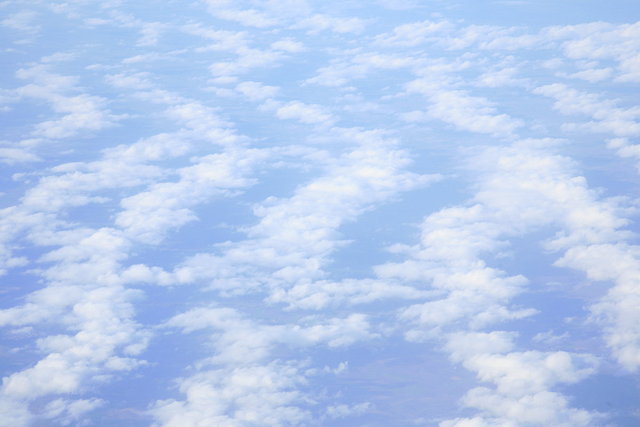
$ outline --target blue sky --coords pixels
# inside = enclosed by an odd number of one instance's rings
[[[117,0],[18,1],[0,1],[1,60],[0,117],[1,122],[0,309],[0,426],[436,426],[440,427],[633,426],[640,424],[640,242],[638,238],[640,136],[640,7],[633,1],[396,1],[224,0],[126,2]]]

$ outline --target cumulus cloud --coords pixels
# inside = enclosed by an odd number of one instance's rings
[[[32,132],[33,136],[54,139],[66,138],[77,135],[80,131],[97,131],[113,124],[116,118],[106,108],[106,100],[100,97],[86,94],[73,95],[68,93],[74,89],[72,85],[73,78],[57,75],[50,72],[42,64],[26,69],[22,69],[17,72],[17,76],[22,79],[33,79],[35,82],[15,89],[17,97],[30,97],[44,100],[50,104],[52,109],[61,116],[53,120],[47,120],[37,124]]]
[[[235,426],[242,423],[267,423],[274,426],[300,423],[309,420],[310,414],[297,406],[305,399],[297,388],[305,382],[299,366],[289,364],[273,363],[266,366],[254,366],[238,367],[230,372],[225,370],[209,370],[179,381],[179,390],[187,396],[185,402],[173,399],[157,401],[150,410],[156,421],[154,425],[168,427],[184,425],[212,424],[222,426]]]
[[[359,33],[363,31],[366,25],[366,21],[362,19],[354,17],[350,18],[344,18],[321,14],[315,14],[302,20],[292,27],[296,29],[305,29],[312,34],[327,30],[337,33]]]
[[[71,401],[62,399],[56,399],[47,404],[44,413],[44,417],[59,420],[62,425],[69,425],[77,421],[85,414],[103,405],[105,402],[100,399],[83,399]]]
[[[413,287],[382,280],[364,279],[360,280],[349,279],[332,282],[323,280],[298,283],[289,289],[275,289],[267,301],[274,302],[284,302],[295,308],[313,309],[318,310],[341,305],[355,305],[393,299],[419,299],[424,297],[426,292]]]
[[[331,115],[323,111],[322,107],[315,105],[309,105],[294,101],[293,101],[277,108],[276,112],[276,116],[281,119],[294,119],[306,124],[322,124],[329,125],[333,123],[335,119],[333,119]]]
[[[616,284],[601,300],[592,306],[592,311],[595,319],[603,325],[605,330],[605,337],[617,360],[626,368],[631,371],[637,371],[640,367],[640,328],[638,328],[638,314],[634,307],[640,300],[640,293],[637,286],[640,267],[640,247],[623,243],[607,243],[575,246],[570,249],[555,263],[560,266],[575,268],[584,272],[590,279],[600,281],[610,281]]]
[[[420,79],[410,82],[407,86],[407,92],[412,93],[418,93],[423,95],[427,98],[428,104],[426,111],[428,117],[446,122],[462,130],[500,136],[508,136],[513,134],[515,130],[523,125],[522,121],[511,117],[505,114],[497,113],[494,105],[487,99],[471,96],[465,91],[454,89],[450,90],[444,89],[434,82],[426,79]]]
[[[1,161],[5,163],[12,164],[26,162],[32,162],[37,161],[42,159],[33,153],[26,147],[0,147],[0,157]]]
[[[553,385],[561,383],[574,383],[593,373],[597,364],[594,357],[586,355],[575,355],[564,352],[513,352],[513,333],[492,332],[490,333],[453,333],[448,339],[446,347],[451,353],[452,358],[476,374],[481,381],[495,384],[495,389],[484,387],[477,387],[468,392],[461,401],[465,406],[475,408],[481,411],[481,416],[443,421],[439,425],[443,427],[474,425],[532,425],[549,423],[555,425],[569,426],[574,425],[588,426],[598,419],[598,415],[582,410],[570,408],[567,399],[559,393],[547,391]]]
[[[236,90],[249,99],[255,101],[261,101],[265,99],[271,98],[277,95],[279,88],[272,86],[265,85],[258,82],[247,81],[239,83],[236,87]]]
[[[434,22],[432,21],[422,21],[398,26],[394,28],[392,32],[378,36],[376,41],[382,45],[387,46],[398,46],[409,47],[416,46],[428,40],[433,41],[439,32],[449,30],[452,25],[445,21]]]
[[[264,360],[274,345],[281,344],[296,346],[307,346],[319,343],[325,343],[331,347],[337,347],[346,346],[358,341],[370,339],[376,335],[370,331],[370,326],[366,316],[359,314],[353,314],[343,319],[336,318],[330,319],[325,323],[304,325],[259,325],[232,309],[222,308],[202,308],[179,314],[167,322],[168,327],[179,327],[188,332],[205,328],[220,330],[220,335],[214,338],[217,354],[209,360],[213,362],[232,365],[258,362]]]
[[[200,159],[193,165],[176,171],[180,179],[176,182],[163,182],[152,185],[148,190],[123,199],[121,203],[123,209],[116,217],[115,223],[133,237],[145,242],[157,242],[163,237],[163,233],[173,228],[177,228],[197,218],[189,208],[217,195],[221,196],[249,185],[254,181],[247,177],[255,164],[265,159],[267,153],[259,150],[240,150],[240,151],[221,154],[213,154]]]
[[[563,49],[566,56],[573,59],[587,59],[603,61],[611,59],[616,62],[616,80],[623,82],[637,82],[640,78],[637,66],[639,60],[640,46],[637,40],[637,35],[640,31],[640,25],[637,23],[616,25],[604,22],[551,27],[546,30],[548,34],[557,39],[563,40]]]
[[[623,138],[615,138],[608,141],[607,147],[616,151],[619,156],[625,158],[631,158],[636,159],[637,163],[635,164],[639,172],[640,170],[640,144],[634,144],[630,143],[627,139]]]
[[[178,103],[168,106],[167,114],[185,129],[174,134],[162,134],[105,150],[99,160],[64,164],[55,167],[23,196],[20,204],[5,210],[4,225],[11,225],[5,234],[7,266],[19,266],[18,258],[11,258],[11,240],[24,231],[32,244],[54,247],[35,261],[48,266],[37,272],[46,286],[27,296],[24,304],[0,311],[0,323],[5,326],[27,326],[53,322],[62,328],[61,333],[42,336],[36,340],[38,351],[45,355],[32,366],[5,376],[0,399],[18,419],[28,419],[33,416],[54,418],[63,424],[76,423],[88,412],[100,406],[100,400],[76,400],[56,399],[34,414],[27,409],[34,400],[51,396],[77,394],[115,375],[135,369],[145,362],[138,357],[146,347],[151,334],[135,320],[134,302],[141,294],[124,286],[129,281],[135,282],[140,277],[122,265],[129,255],[133,241],[158,240],[168,230],[181,224],[158,219],[148,224],[136,217],[135,213],[152,217],[143,207],[161,198],[172,185],[154,185],[127,200],[111,227],[93,228],[69,225],[61,218],[70,208],[106,200],[94,195],[105,190],[134,187],[151,183],[163,176],[162,168],[152,163],[182,156],[192,150],[194,136],[225,146],[238,139],[224,122],[204,107],[177,99]],[[180,214],[216,193],[210,182],[197,186],[200,180],[216,180],[222,187],[244,185],[244,178],[225,176],[222,159],[237,148],[230,148],[230,152],[196,159],[179,174],[184,181],[176,185],[192,196],[174,200],[165,210]],[[248,152],[241,149],[238,162],[228,167],[227,172],[240,174],[240,164],[250,164]]]
[[[332,87],[336,87],[343,86],[355,79],[362,79],[379,70],[392,70],[411,69],[421,65],[421,62],[411,57],[375,52],[369,52],[367,53],[359,53],[352,57],[352,55],[347,55],[347,59],[340,58],[333,61],[331,65],[326,67],[322,67],[317,70],[316,75],[306,80],[306,83]]]
[[[33,43],[37,36],[41,33],[42,29],[41,25],[38,22],[38,15],[36,12],[29,10],[23,10],[9,15],[4,19],[0,21],[0,26],[13,31],[13,37],[20,37],[14,42],[17,44],[24,44]]]
[[[269,361],[270,352],[277,344],[298,347],[303,347],[323,343],[331,347],[340,347],[371,338],[370,326],[365,316],[356,313],[344,319],[332,319],[323,324],[295,325],[260,325],[229,308],[199,308],[178,315],[167,322],[166,326],[181,328],[188,332],[205,328],[214,330],[212,338],[216,354],[205,362],[200,362],[210,367],[180,381],[180,391],[185,394],[185,401],[162,400],[155,403],[152,412],[162,426],[177,425],[186,421],[193,424],[214,423],[221,425],[233,425],[250,422],[267,422],[272,425],[294,424],[309,421],[310,414],[294,405],[308,398],[295,387],[308,381],[301,362],[287,361]],[[345,416],[350,412],[367,410],[366,406],[353,409],[330,412],[334,416]]]
[[[446,208],[427,217],[422,224],[422,238],[419,245],[394,249],[409,256],[405,262],[384,264],[377,267],[377,275],[411,283],[428,282],[431,289],[440,290],[426,302],[400,310],[399,318],[419,326],[406,333],[409,340],[444,338],[452,358],[477,374],[479,380],[494,383],[495,389],[483,387],[471,390],[462,401],[465,405],[479,409],[483,415],[476,418],[449,420],[440,425],[447,426],[542,423],[562,425],[590,425],[598,415],[568,407],[568,399],[550,389],[556,384],[575,382],[594,372],[597,362],[592,356],[553,352],[514,351],[513,335],[505,332],[472,332],[502,321],[534,315],[536,310],[509,306],[509,301],[524,290],[527,280],[520,276],[507,277],[503,272],[486,265],[485,256],[502,248],[505,236],[522,234],[550,223],[563,230],[548,246],[566,251],[556,264],[585,270],[592,278],[600,280],[617,280],[623,273],[622,283],[611,290],[614,295],[626,289],[625,301],[635,300],[635,293],[626,281],[635,270],[634,247],[622,246],[617,254],[605,251],[624,265],[594,256],[579,262],[577,255],[596,250],[602,242],[617,241],[626,235],[618,229],[628,224],[615,200],[600,200],[581,177],[572,176],[573,165],[565,158],[550,153],[552,145],[531,141],[521,141],[508,148],[488,148],[469,161],[469,167],[479,171],[477,190],[469,206]],[[605,335],[616,357],[624,366],[635,369],[636,338],[631,313],[621,301],[609,297],[593,309],[608,318],[603,323]],[[550,401],[556,402],[552,407],[543,406]]]
[[[409,161],[404,152],[395,148],[396,141],[374,131],[345,130],[340,132],[337,136],[351,142],[356,147],[331,161],[327,174],[299,187],[292,197],[284,199],[271,198],[254,208],[260,221],[246,231],[250,239],[228,247],[221,256],[212,255],[200,255],[189,260],[174,271],[178,282],[187,282],[209,280],[213,287],[229,290],[242,291],[262,283],[290,283],[322,277],[322,265],[326,264],[328,255],[341,244],[338,232],[341,225],[354,219],[371,206],[381,203],[399,193],[434,180],[439,176],[422,176],[405,171]],[[259,272],[261,268],[272,272],[270,276]]]
[[[597,95],[579,91],[560,83],[556,83],[535,88],[534,93],[544,95],[555,99],[554,108],[564,114],[571,115],[583,115],[590,116],[592,121],[585,123],[571,126],[593,131],[610,133],[616,136],[637,136],[640,132],[640,123],[638,119],[640,115],[640,109],[634,107],[626,109],[616,106],[617,102],[612,100],[602,100]]]

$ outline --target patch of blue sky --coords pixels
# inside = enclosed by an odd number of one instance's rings
[[[634,427],[638,421],[637,409],[640,404],[637,393],[640,389],[640,382],[635,378],[624,374],[613,369],[606,369],[604,373],[595,375],[579,384],[567,386],[567,391],[573,395],[576,402],[582,406],[607,415],[606,421],[612,425],[624,427]]]
[[[435,2],[443,5],[441,10],[449,16],[461,18],[475,23],[497,25],[537,27],[542,27],[552,25],[566,25],[597,21],[612,22],[616,23],[629,21],[629,15],[638,15],[636,4],[631,0],[616,0],[615,6],[607,5],[595,0],[583,1],[573,0],[558,2],[551,0],[534,1],[526,0],[497,0],[480,3],[467,1],[451,2]]]
[[[336,378],[319,387],[326,387],[329,396],[334,396],[349,405],[357,405],[363,402],[369,402],[370,410],[365,413],[325,421],[327,424],[345,426],[353,425],[380,426],[392,424],[407,425],[433,423],[457,408],[457,403],[443,398],[444,395],[462,395],[467,388],[475,382],[466,370],[450,364],[445,355],[430,345],[409,343],[397,336],[388,336],[381,342],[375,342],[363,347],[359,346],[350,350],[333,352],[323,356],[322,360],[333,361],[336,366],[347,361],[344,370]],[[441,392],[434,393],[435,384]],[[429,398],[423,399],[426,394]]]

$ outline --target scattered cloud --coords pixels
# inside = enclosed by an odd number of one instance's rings
[[[155,426],[343,425],[429,423],[444,427],[546,425],[567,427],[612,424],[634,413],[621,402],[608,413],[585,397],[613,375],[631,375],[640,368],[640,255],[635,228],[639,206],[633,181],[640,169],[640,111],[629,85],[639,80],[640,23],[608,19],[615,12],[594,6],[555,16],[593,16],[593,22],[545,26],[542,13],[539,25],[514,26],[511,18],[549,7],[510,1],[509,16],[490,16],[445,2],[385,1],[314,4],[306,0],[217,0],[137,6],[118,0],[50,3],[0,2],[0,28],[11,41],[0,53],[7,65],[0,100],[3,128],[0,155],[3,166],[0,219],[1,328],[4,375],[0,391],[0,425],[87,425],[135,411]],[[410,374],[388,373],[382,360],[393,360]],[[112,397],[128,387],[125,403]],[[371,369],[381,369],[379,379],[370,379]]]

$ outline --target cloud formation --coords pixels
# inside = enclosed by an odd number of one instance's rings
[[[305,0],[157,2],[142,5],[84,0],[69,2],[2,2],[0,26],[8,44],[0,54],[6,67],[0,92],[2,182],[0,219],[1,349],[0,426],[121,424],[167,426],[353,425],[526,426],[637,425],[636,374],[640,366],[640,252],[637,233],[640,112],[631,85],[638,81],[639,24],[620,8],[501,1],[481,8],[474,2],[310,2]],[[604,407],[611,383],[624,398]]]

